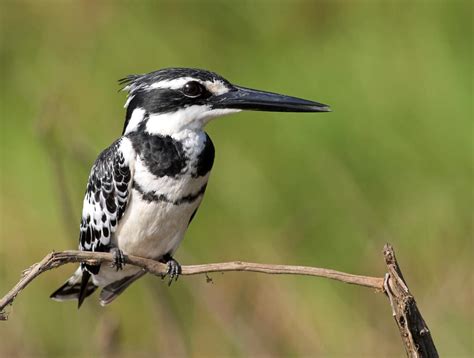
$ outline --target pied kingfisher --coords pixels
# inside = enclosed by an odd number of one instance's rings
[[[141,75],[131,75],[119,81],[128,93],[125,106],[126,115],[122,136],[98,156],[91,170],[84,199],[78,249],[87,251],[114,252],[116,265],[97,265],[82,264],[68,281],[50,296],[56,300],[77,299],[79,308],[85,298],[101,287],[100,300],[101,306],[110,303],[132,283],[145,274],[143,270],[131,265],[123,266],[123,253],[158,260],[167,264],[170,282],[180,274],[180,266],[172,257],[180,243],[203,198],[214,159],[214,145],[203,128],[213,118],[243,110],[287,112],[330,112],[328,105],[293,97],[236,86],[217,74],[206,70],[179,68],[168,68]]]

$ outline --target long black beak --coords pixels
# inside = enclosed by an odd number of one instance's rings
[[[281,112],[327,112],[331,111],[330,106],[320,103],[275,93],[251,89],[237,86],[233,86],[233,89],[226,93],[219,96],[214,97],[212,101],[213,108],[222,108],[260,111]]]

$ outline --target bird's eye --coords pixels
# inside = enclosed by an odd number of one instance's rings
[[[195,81],[190,81],[185,84],[182,90],[183,94],[187,96],[187,97],[191,97],[194,98],[199,96],[204,92],[204,88],[203,87],[199,82]]]

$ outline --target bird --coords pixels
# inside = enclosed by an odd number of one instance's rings
[[[73,275],[49,297],[56,301],[78,300],[78,309],[87,297],[100,287],[100,303],[103,307],[116,299],[127,287],[146,273],[142,268],[124,264],[124,255],[133,255],[156,260],[166,264],[168,268],[169,284],[179,276],[181,268],[174,255],[196,213],[205,193],[214,160],[215,149],[211,138],[203,129],[212,119],[241,111],[298,112],[331,112],[329,105],[294,97],[235,85],[216,73],[207,70],[190,68],[167,68],[148,73],[128,76],[118,81],[126,93],[125,118],[122,135],[98,156],[91,169],[84,198],[79,238],[79,249],[85,251],[114,253],[114,263],[95,265],[82,262]]]

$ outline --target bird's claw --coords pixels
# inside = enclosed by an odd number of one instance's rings
[[[112,264],[111,263],[111,267],[116,269],[116,271],[122,270],[125,264],[125,260],[124,256],[123,251],[117,248],[115,248],[111,250],[114,260]]]
[[[168,254],[163,257],[163,263],[166,263],[168,267],[167,273],[162,275],[162,279],[163,279],[167,276],[169,276],[168,286],[170,286],[173,281],[177,281],[178,278],[181,273],[181,265],[173,258]]]

